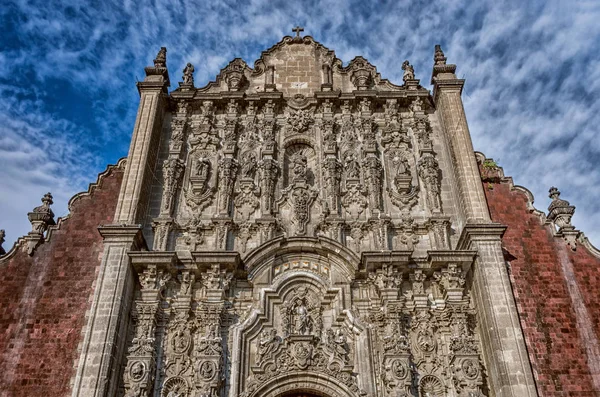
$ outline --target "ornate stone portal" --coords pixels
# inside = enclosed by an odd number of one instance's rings
[[[409,62],[403,63],[404,83],[399,87],[380,77],[373,65],[359,56],[344,67],[335,54],[298,30],[296,37],[287,37],[263,54],[252,68],[237,58],[204,88],[194,88],[193,66],[188,64],[180,88],[164,96],[166,143],[159,152],[155,170],[163,175],[148,188],[159,198],[146,215],[154,221],[143,226],[147,241],[154,241],[150,250],[128,252],[135,282],[118,394],[127,396],[194,397],[280,396],[305,393],[323,396],[497,396],[494,387],[531,392],[529,371],[521,384],[500,370],[494,345],[519,346],[519,328],[506,328],[502,338],[490,324],[511,323],[500,316],[515,314],[510,294],[493,298],[487,274],[502,270],[498,279],[504,282],[506,270],[495,245],[499,230],[471,202],[464,184],[467,164],[461,162],[461,150],[441,125],[448,122],[433,105],[436,97],[420,85]],[[445,60],[434,67],[434,78],[456,77]],[[148,67],[149,77],[166,71]],[[504,311],[483,304],[508,306]],[[487,266],[485,275],[476,269]]]

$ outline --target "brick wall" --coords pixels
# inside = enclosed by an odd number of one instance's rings
[[[551,225],[542,224],[542,217],[528,208],[528,198],[525,192],[514,188],[511,179],[503,178],[501,171],[487,170],[482,168],[483,184],[492,219],[496,222],[509,226],[503,239],[503,248],[510,267],[511,281],[528,350],[540,396],[600,396],[600,391],[593,381],[593,375],[600,376],[593,368],[600,363],[590,363],[594,358],[589,353],[589,347],[600,338],[600,259],[592,254],[580,243],[574,253],[560,237],[554,237]]]
[[[89,195],[83,194],[72,202],[70,217],[62,222],[58,230],[54,230],[49,241],[40,245],[32,258],[20,249],[8,259],[0,260],[0,396],[49,396],[54,397],[70,395],[70,381],[74,373],[74,364],[78,356],[77,347],[80,342],[85,321],[85,314],[89,307],[102,251],[102,239],[97,230],[98,225],[112,222],[123,173],[122,167],[111,167],[99,180],[99,184]]]

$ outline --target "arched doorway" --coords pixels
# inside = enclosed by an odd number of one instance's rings
[[[294,391],[283,394],[279,397],[326,397],[328,396],[314,394],[314,393],[298,390],[299,391]]]

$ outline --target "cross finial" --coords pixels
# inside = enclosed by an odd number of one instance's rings
[[[304,30],[305,29],[299,26],[297,26],[291,30],[296,33],[296,37],[300,38],[300,32],[303,32]]]

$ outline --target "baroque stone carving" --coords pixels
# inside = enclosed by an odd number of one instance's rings
[[[192,86],[193,86],[194,82],[194,79],[193,74],[195,70],[193,65],[191,63],[187,63],[187,64],[183,71],[183,75],[182,79],[183,81],[183,85]]]
[[[419,162],[419,174],[425,185],[427,203],[430,209],[434,213],[441,213],[440,185],[439,176],[439,168],[438,163],[432,153],[425,153]]]
[[[163,195],[161,205],[161,215],[172,215],[174,199],[177,192],[182,175],[183,175],[184,165],[183,161],[178,158],[169,158],[163,162]]]
[[[302,110],[304,109],[297,110],[289,109],[289,115],[287,121],[288,125],[286,131],[286,135],[299,134],[305,133],[310,127],[314,120],[311,110]]]
[[[51,193],[47,193],[41,198],[42,205],[34,208],[33,211],[28,213],[28,218],[33,229],[25,237],[27,244],[23,247],[29,255],[33,255],[35,250],[44,240],[44,234],[49,226],[55,225],[54,214],[50,207],[53,203],[53,197]]]
[[[376,156],[372,155],[366,157],[363,161],[363,166],[365,174],[365,181],[367,181],[367,187],[369,195],[369,206],[373,209],[381,210],[382,174],[383,173],[381,162]]]
[[[571,223],[571,219],[575,212],[575,206],[570,205],[568,201],[560,199],[560,192],[556,187],[552,187],[549,191],[549,196],[552,200],[548,208],[548,220],[552,222],[558,229],[558,233],[562,234],[568,245],[574,250],[576,249],[577,243],[576,239],[579,233]]]
[[[415,78],[414,69],[412,65],[410,64],[408,60],[405,60],[402,65],[402,70],[404,71],[403,76],[403,81],[406,83],[407,80],[414,80]]]

